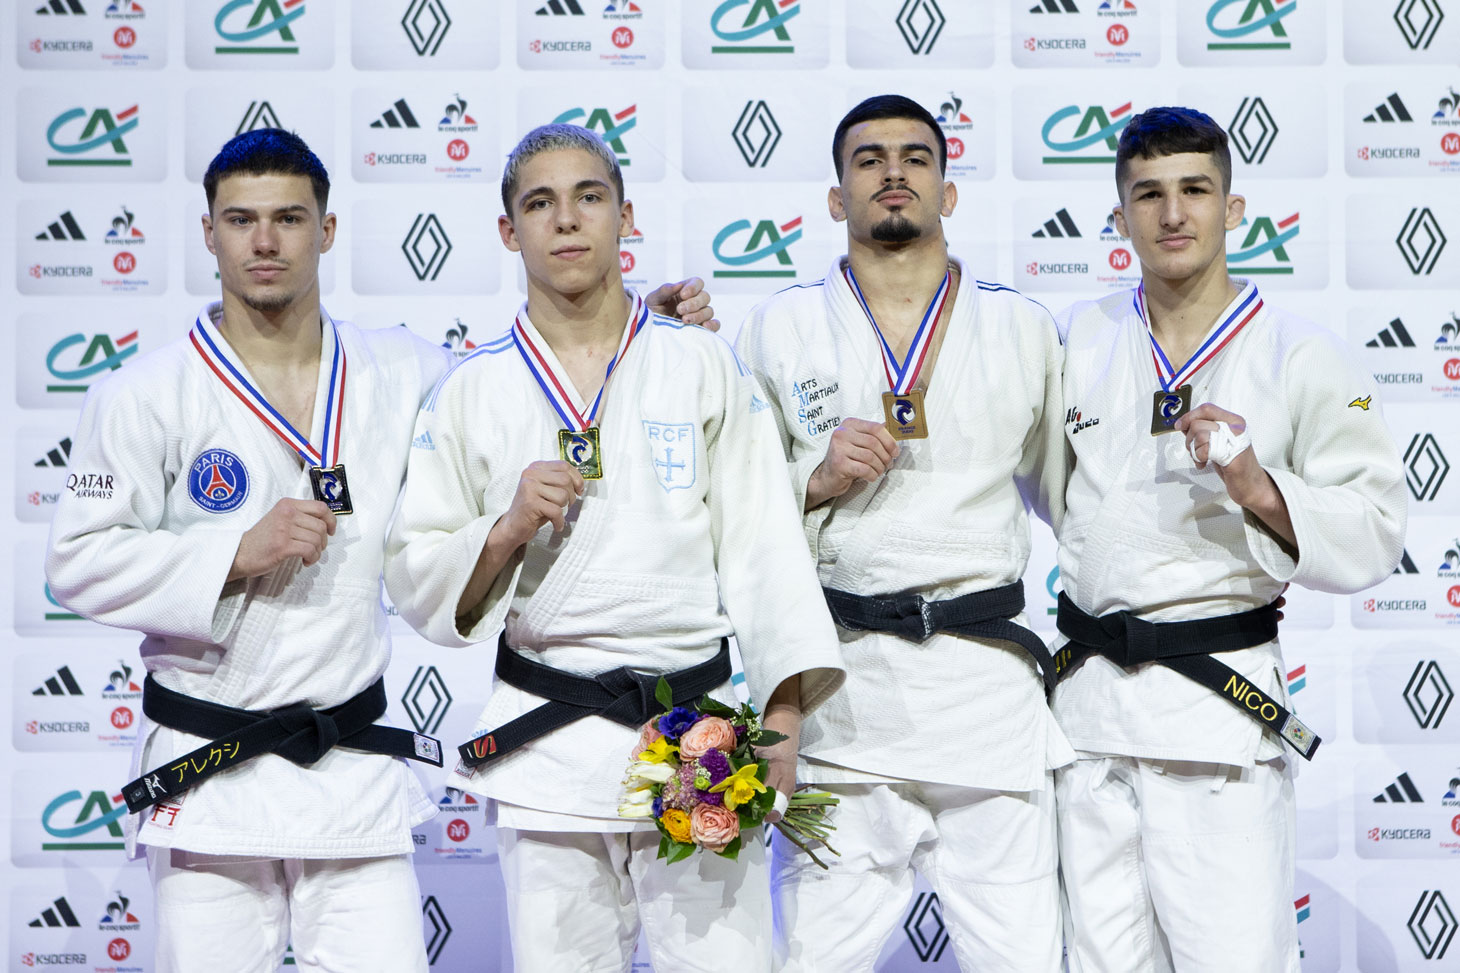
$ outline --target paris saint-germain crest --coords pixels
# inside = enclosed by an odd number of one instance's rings
[[[191,466],[188,475],[189,494],[195,503],[204,510],[215,513],[227,513],[243,504],[248,492],[248,475],[242,461],[233,453],[220,449],[208,449],[199,454]]]
[[[650,448],[651,459],[656,477],[666,492],[693,487],[697,479],[696,458],[697,453],[696,428],[695,423],[667,423],[644,420],[643,424]]]

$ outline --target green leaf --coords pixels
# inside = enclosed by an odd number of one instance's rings
[[[658,853],[656,858],[664,858],[668,857],[671,840],[667,834],[662,834],[658,849]]]
[[[668,711],[673,709],[673,693],[666,678],[661,676],[656,684],[655,697],[656,701]]]
[[[699,712],[704,715],[714,716],[726,719],[733,722],[736,716],[736,712],[733,708],[707,695],[700,700],[698,706]]]
[[[673,848],[668,857],[668,864],[673,864],[682,860],[690,856],[695,850],[697,846],[691,843],[672,842]]]
[[[753,799],[753,804],[764,813],[768,813],[774,804],[776,793],[775,789],[768,786],[764,792],[758,792]]]
[[[742,846],[742,841],[741,837],[737,835],[726,847],[719,852],[721,856],[733,861],[738,860],[738,854]]]
[[[763,730],[757,734],[753,742],[755,747],[769,747],[789,739],[786,735],[773,731]]]

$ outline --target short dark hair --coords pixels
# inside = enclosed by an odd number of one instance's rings
[[[869,121],[883,119],[910,119],[924,123],[933,131],[938,144],[939,172],[945,172],[947,159],[946,137],[934,116],[918,103],[901,95],[888,94],[871,97],[863,101],[848,112],[839,123],[835,131],[832,148],[834,166],[838,181],[842,178],[844,165],[842,156],[847,132],[856,125]]]
[[[1209,116],[1194,109],[1183,107],[1154,107],[1133,116],[1121,133],[1117,149],[1115,177],[1118,195],[1123,192],[1123,186],[1130,160],[1138,156],[1145,159],[1185,153],[1209,154],[1221,172],[1223,194],[1230,193],[1232,165],[1227,133]]]
[[[298,135],[278,128],[262,128],[237,135],[225,143],[209,165],[202,181],[210,213],[215,201],[218,183],[228,176],[242,174],[265,175],[279,174],[308,176],[322,218],[326,212],[330,182],[327,171],[316,155]]]
[[[548,151],[579,149],[594,155],[605,164],[621,206],[626,197],[620,165],[615,154],[597,133],[582,126],[556,123],[539,126],[525,135],[510,153],[501,178],[501,192],[504,210],[509,219],[513,217],[512,197],[517,193],[522,169],[531,158]]]

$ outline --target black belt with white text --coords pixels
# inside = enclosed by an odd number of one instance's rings
[[[499,639],[496,674],[505,683],[550,701],[459,746],[458,751],[464,765],[475,769],[567,724],[589,716],[600,716],[636,730],[662,709],[654,695],[661,675],[670,685],[675,706],[687,705],[732,678],[728,639],[722,639],[717,654],[703,663],[670,673],[652,674],[621,667],[593,676],[581,676],[543,665],[511,650],[504,634]]]
[[[1159,663],[1205,686],[1277,734],[1306,759],[1311,760],[1322,739],[1273,698],[1249,682],[1246,677],[1209,654],[1253,647],[1275,640],[1279,630],[1276,604],[1230,615],[1186,621],[1159,623],[1147,622],[1124,610],[1096,617],[1082,611],[1062,591],[1058,600],[1057,628],[1071,641],[1054,654],[1059,678],[1063,678],[1084,658],[1097,653],[1125,668],[1148,662]]]
[[[824,587],[823,593],[833,618],[843,629],[887,632],[920,643],[937,631],[969,637],[1000,639],[1018,644],[1029,654],[1041,672],[1046,692],[1052,691],[1056,681],[1056,670],[1045,642],[1032,631],[1009,620],[1024,610],[1025,602],[1022,581],[941,601],[928,601],[916,594],[888,596],[864,596]]]
[[[386,712],[387,700],[382,679],[340,705],[317,711],[302,703],[268,711],[248,711],[193,697],[163,687],[149,673],[144,684],[143,711],[154,723],[211,740],[208,744],[151,771],[124,786],[122,794],[132,814],[186,790],[218,772],[270,752],[307,767],[335,746],[412,759],[442,766],[440,743],[432,737],[374,723]]]

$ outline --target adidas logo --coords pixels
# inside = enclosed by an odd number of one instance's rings
[[[436,447],[428,429],[424,431],[412,441],[412,448],[416,449],[429,450],[434,451]]]
[[[73,14],[78,15],[85,15],[86,11],[79,0],[51,0],[34,11],[38,15],[48,15],[52,14],[63,15]]]
[[[1399,317],[1390,322],[1388,327],[1380,331],[1375,338],[1365,343],[1365,347],[1401,347],[1412,348],[1416,345]]]
[[[404,98],[395,101],[392,108],[384,112],[380,118],[370,124],[370,128],[420,128],[419,124]]]
[[[71,450],[72,440],[68,437],[60,440],[58,444],[47,452],[42,458],[35,461],[34,466],[39,467],[48,467],[63,468],[67,467]]]
[[[1387,786],[1384,791],[1373,798],[1373,803],[1423,803],[1423,799],[1406,771],[1397,777],[1395,782]]]
[[[1036,231],[1031,235],[1035,238],[1078,238],[1082,236],[1066,208],[1061,208],[1052,219],[1048,220],[1043,224],[1043,228]]]
[[[1417,567],[1408,553],[1407,549],[1403,549],[1401,559],[1393,574],[1419,574]]]
[[[50,695],[54,696],[67,695],[79,696],[85,695],[68,667],[64,665],[57,670],[56,675],[46,679],[43,685],[33,690],[32,694],[41,696]]]
[[[35,235],[35,240],[80,241],[85,241],[85,236],[79,225],[74,218],[72,213],[68,210],[62,214],[56,221],[50,223],[47,229]]]
[[[1079,12],[1074,0],[1041,0],[1041,2],[1030,8],[1030,13],[1038,14],[1047,13],[1075,13]]]
[[[536,11],[536,16],[563,15],[572,15],[581,16],[585,13],[578,0],[548,0],[547,4]]]
[[[1397,93],[1391,93],[1385,101],[1376,106],[1373,112],[1361,119],[1365,123],[1378,123],[1411,122],[1412,117]]]
[[[39,917],[28,922],[28,927],[57,927],[80,928],[80,923],[66,900],[64,896],[54,900],[53,907],[43,910]]]

